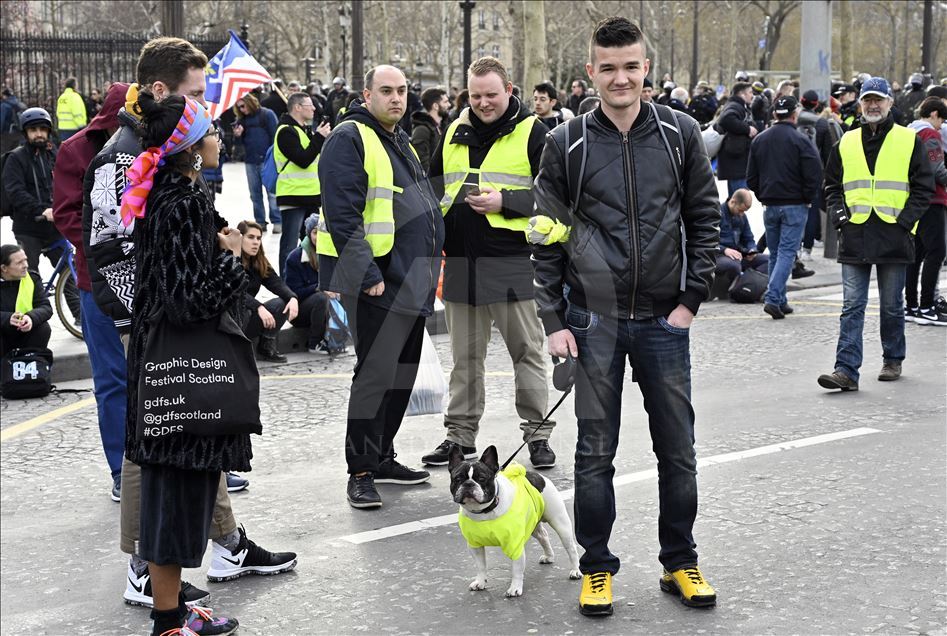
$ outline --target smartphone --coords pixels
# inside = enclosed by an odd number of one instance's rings
[[[479,188],[479,184],[475,183],[471,183],[465,182],[464,187],[466,188],[466,192],[465,196],[480,196],[481,192]]]
[[[324,124],[329,123],[329,118],[327,115],[323,115],[320,120],[320,126]]]

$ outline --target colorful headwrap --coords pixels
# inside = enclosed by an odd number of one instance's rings
[[[155,174],[158,168],[164,165],[165,161],[164,157],[176,154],[201,141],[212,124],[209,112],[202,105],[190,98],[185,97],[185,107],[182,115],[169,139],[159,148],[151,147],[140,154],[126,172],[126,186],[121,202],[121,217],[125,226],[131,225],[135,218],[144,218],[148,195],[153,187]]]

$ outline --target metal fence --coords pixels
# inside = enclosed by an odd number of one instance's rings
[[[67,77],[77,77],[79,92],[87,96],[93,88],[103,89],[108,82],[117,81],[132,82],[135,78],[135,70],[141,47],[153,36],[143,33],[73,33],[55,36],[17,31],[1,30],[0,35],[0,64],[3,85],[11,88],[16,96],[28,106],[42,106],[54,115],[56,101]],[[210,58],[225,44],[227,40],[219,37],[193,37],[188,39]]]

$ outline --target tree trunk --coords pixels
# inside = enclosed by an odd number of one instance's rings
[[[851,4],[848,0],[843,0],[839,2],[840,12],[840,63],[842,78],[845,81],[854,76],[854,67],[852,53],[853,15]]]
[[[390,36],[389,23],[388,2],[384,0],[380,1],[382,20],[382,46],[381,57],[376,64],[391,64]]]
[[[736,72],[735,65],[736,35],[736,26],[738,18],[738,12],[736,0],[729,0],[729,27],[730,25],[729,40],[731,46],[729,47],[727,76],[725,84],[729,86],[733,80]]]
[[[438,59],[441,66],[441,83],[444,88],[449,91],[453,80],[452,76],[453,72],[452,57],[454,53],[451,46],[452,20],[455,20],[449,3],[443,2],[439,3],[440,11],[440,46]]]
[[[524,71],[523,98],[532,93],[532,87],[548,79],[548,72],[546,62],[546,41],[544,0],[525,0],[524,5]]]
[[[908,77],[908,67],[910,52],[910,18],[911,2],[905,2],[903,6],[904,8],[903,18],[900,29],[903,33],[904,42],[902,64],[900,81],[905,82]]]

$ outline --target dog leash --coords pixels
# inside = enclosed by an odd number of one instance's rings
[[[526,439],[502,465],[500,468],[501,472],[511,463],[516,456],[529,442],[535,434],[550,418],[571,392],[575,381],[575,368],[576,364],[575,360],[569,352],[566,360],[561,362],[558,357],[552,357],[555,365],[553,376],[554,385],[558,389],[564,391],[559,400],[543,419],[533,430]]]

